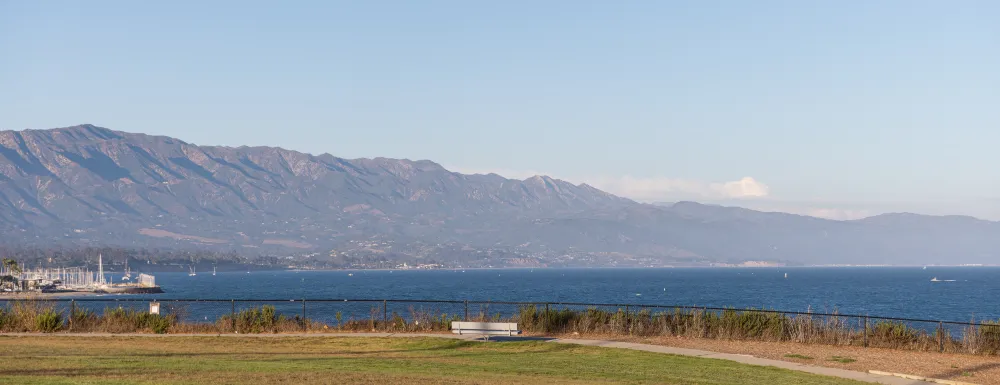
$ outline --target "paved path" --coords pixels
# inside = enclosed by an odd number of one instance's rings
[[[928,382],[910,380],[897,377],[878,375],[841,369],[816,366],[762,358],[746,355],[722,353],[691,349],[645,344],[599,340],[571,339],[562,339],[538,337],[492,337],[491,339],[503,341],[530,340],[542,340],[552,343],[557,343],[627,349],[659,353],[727,360],[750,365],[769,366],[821,375],[843,378],[872,383],[892,385],[928,385]],[[0,333],[0,336],[47,337],[147,337],[151,338],[198,337],[259,338],[304,337],[311,338],[340,337],[385,337],[402,338],[429,337],[468,340],[478,340],[481,336],[471,335],[416,333],[319,333],[297,334],[132,334],[90,333],[59,333],[49,334],[27,333]]]

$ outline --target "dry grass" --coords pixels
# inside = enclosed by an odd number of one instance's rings
[[[50,337],[0,337],[0,383],[21,384],[77,383],[234,384],[281,383],[307,384],[318,383],[525,384],[585,384],[608,383],[657,384],[860,384],[856,382],[767,367],[743,365],[729,361],[677,356],[637,351],[539,342],[517,342],[489,343],[431,338],[329,338],[133,337]]]
[[[717,312],[698,309],[674,309],[666,311],[611,309],[550,309],[533,306],[522,306],[512,315],[491,311],[487,305],[470,315],[470,321],[495,321],[516,322],[523,331],[530,335],[562,334],[567,335],[629,337],[677,337],[722,340],[792,342],[841,346],[861,346],[919,351],[938,351],[942,341],[945,352],[990,355],[1000,354],[1000,325],[988,323],[982,327],[968,327],[960,337],[919,329],[900,322],[881,321],[867,322],[842,316],[823,316],[808,314],[793,316],[753,309],[739,310],[733,309]],[[63,314],[58,320],[41,322],[40,316],[54,308],[45,301],[12,301],[0,309],[0,332],[72,331],[77,332],[235,333],[341,332],[345,331],[424,332],[447,332],[451,322],[465,318],[412,307],[401,313],[383,313],[383,306],[372,306],[368,317],[344,319],[338,312],[335,322],[323,323],[296,315],[284,316],[268,305],[240,310],[235,316],[225,315],[209,322],[181,322],[187,314],[185,308],[172,306],[165,309],[165,316],[149,316],[139,312],[112,308],[90,313],[79,308],[72,314]],[[55,323],[53,328],[41,327]]]
[[[523,330],[538,334],[566,334],[652,337],[663,336],[724,340],[791,342],[845,346],[862,346],[922,351],[938,351],[943,343],[945,352],[992,355],[1000,352],[1000,326],[969,327],[958,337],[937,330],[931,331],[916,328],[902,322],[888,321],[869,321],[837,315],[821,315],[803,314],[792,316],[757,309],[713,311],[677,308],[670,311],[653,311],[648,309],[628,312],[624,309],[610,310],[592,308],[584,310],[548,310],[525,305],[509,320],[517,322]],[[490,320],[480,315],[481,320]]]
[[[935,378],[982,384],[1000,385],[1000,362],[997,358],[978,355],[898,350],[886,348],[865,348],[857,346],[837,346],[788,342],[720,340],[674,337],[616,337],[625,341],[737,354],[746,354],[758,357],[832,367],[864,372],[871,370],[911,374]],[[815,358],[811,360],[802,360],[798,356]],[[570,335],[564,338],[581,338]],[[616,336],[604,336],[615,340]]]

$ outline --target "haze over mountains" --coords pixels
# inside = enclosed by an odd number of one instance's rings
[[[1000,262],[1000,223],[965,217],[938,217],[909,214],[885,214],[852,222],[682,202],[663,206],[638,203],[582,184],[577,185],[543,176],[514,181],[497,175],[466,175],[448,171],[434,162],[391,159],[343,159],[329,154],[313,155],[277,148],[198,146],[174,138],[122,132],[89,125],[64,128],[0,132],[0,226],[4,243],[31,245],[70,244],[220,248],[256,253],[327,252],[353,247],[373,239],[391,241],[393,250],[371,249],[372,253],[426,254],[429,246],[447,244],[462,250],[516,250],[547,265],[546,257],[577,253],[598,254],[604,264],[700,264],[757,260],[810,264],[947,264]]]

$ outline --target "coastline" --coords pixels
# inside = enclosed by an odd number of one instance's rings
[[[4,292],[0,294],[0,300],[36,299],[60,298],[67,297],[76,297],[97,296],[108,295],[104,293],[84,292],[61,292],[49,293],[41,292],[19,293],[10,293]]]
[[[91,297],[117,296],[124,295],[149,294],[162,294],[160,293],[104,293],[81,291],[69,291],[65,292],[40,292],[16,293],[0,292],[0,301],[26,299],[55,299],[68,298]]]

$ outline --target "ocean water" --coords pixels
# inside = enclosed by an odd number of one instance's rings
[[[966,322],[972,319],[1000,319],[1000,267],[931,267],[925,268],[856,267],[851,268],[674,268],[652,269],[545,269],[342,271],[272,271],[201,273],[193,277],[183,273],[156,273],[156,280],[167,293],[154,295],[100,297],[109,300],[132,298],[189,299],[269,299],[279,300],[306,299],[310,316],[331,318],[336,311],[345,311],[354,317],[374,312],[372,304],[308,302],[321,299],[380,299],[567,302],[755,308],[868,315]],[[187,311],[193,318],[209,317],[232,310],[229,303],[200,304]],[[435,305],[435,312],[462,313],[461,305]],[[287,312],[299,312],[299,303],[285,303],[280,307]],[[403,313],[414,304],[393,304],[391,311]],[[936,277],[943,282],[931,282]]]

